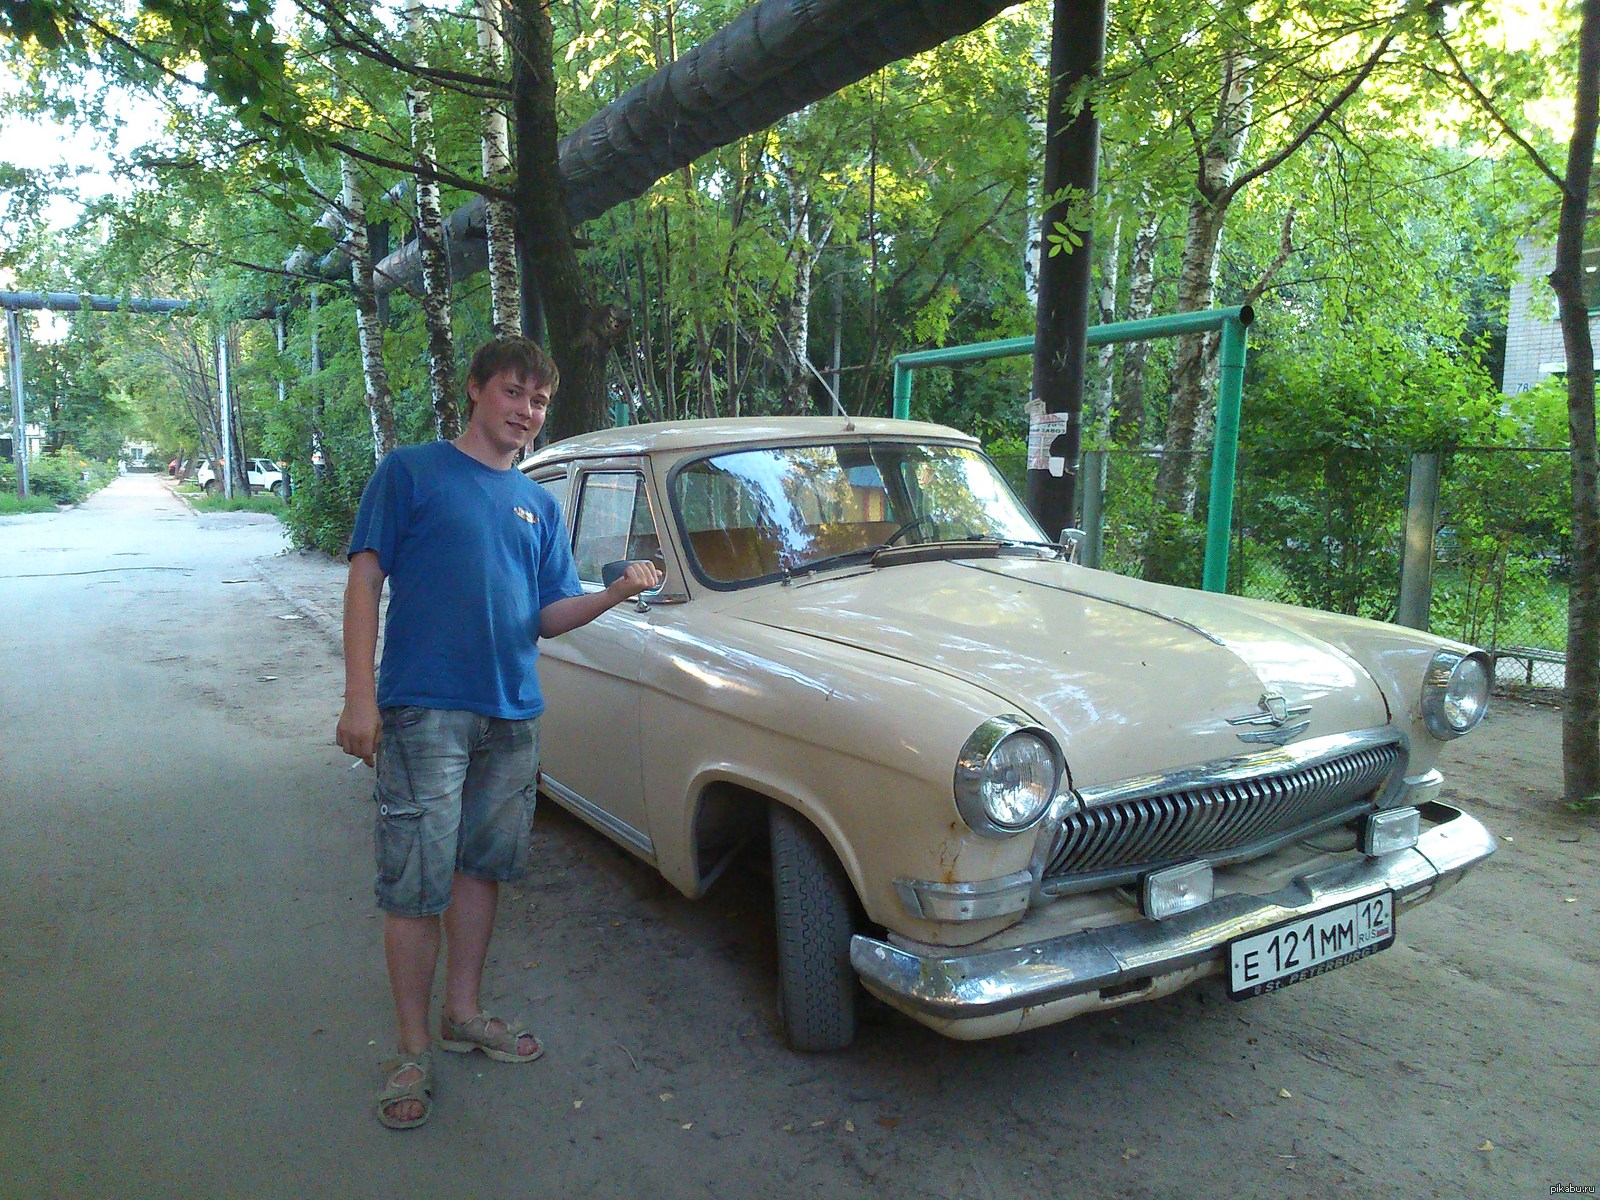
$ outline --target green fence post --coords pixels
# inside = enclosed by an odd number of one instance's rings
[[[1237,317],[1230,316],[1222,322],[1219,355],[1219,373],[1210,497],[1202,587],[1206,591],[1222,593],[1227,591],[1228,561],[1243,380],[1247,341],[1246,324]]]
[[[912,371],[909,365],[896,358],[893,363],[894,370],[893,385],[893,418],[902,420],[909,419],[909,415],[912,385]]]

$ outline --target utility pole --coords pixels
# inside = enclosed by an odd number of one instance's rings
[[[6,312],[7,325],[9,377],[13,416],[13,458],[17,471],[17,490],[19,498],[25,498],[29,495],[28,472],[28,453],[21,353],[22,343],[18,310],[7,307]]]
[[[1043,214],[1035,341],[1026,500],[1029,508],[1052,537],[1072,523],[1081,444],[1081,416],[1091,295],[1092,243],[1086,219],[1097,185],[1099,126],[1087,94],[1103,59],[1107,18],[1107,0],[1054,0],[1043,190],[1054,201]],[[1079,244],[1057,250],[1050,240],[1059,223],[1080,239]]]
[[[218,336],[218,380],[221,417],[223,494],[230,500],[234,495],[234,471],[231,402],[228,373],[227,332],[225,326]]]

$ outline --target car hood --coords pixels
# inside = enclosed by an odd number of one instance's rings
[[[728,612],[730,617],[844,644],[933,669],[981,687],[997,696],[997,710],[1014,709],[1049,728],[1061,739],[1076,785],[1083,787],[1272,748],[1274,736],[1294,741],[1386,724],[1390,712],[1378,685],[1349,654],[1294,627],[1288,613],[1260,611],[1235,598],[1155,585],[1053,561],[1001,557],[912,563],[816,577],[758,590]],[[1290,709],[1308,708],[1275,725],[1263,698],[1280,695]]]

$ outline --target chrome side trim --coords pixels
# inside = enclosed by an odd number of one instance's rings
[[[544,773],[540,778],[540,786],[561,806],[598,831],[618,842],[653,866],[657,864],[653,843],[647,835],[601,809]]]
[[[1433,824],[1412,848],[1378,858],[1356,860],[1307,876],[1269,896],[1225,895],[1206,905],[1159,922],[1142,919],[973,954],[922,955],[870,936],[857,935],[852,938],[851,963],[869,991],[915,1018],[943,1021],[992,1016],[1163,976],[1202,964],[1219,970],[1228,941],[1289,918],[1312,914],[1393,889],[1402,904],[1423,902],[1496,850],[1496,840],[1480,822],[1456,809],[1437,803],[1425,807],[1424,817]]]
[[[895,886],[908,913],[914,917],[938,921],[978,920],[1020,912],[1028,906],[1033,883],[1033,877],[1027,870],[992,879],[962,883],[945,883],[897,877]]]

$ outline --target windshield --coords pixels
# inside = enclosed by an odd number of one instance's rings
[[[1044,541],[1044,535],[985,456],[967,447],[893,442],[748,449],[697,461],[678,471],[673,483],[675,505],[699,572],[713,584],[736,585],[804,568],[807,564],[860,550],[863,554],[884,545],[979,539]]]

